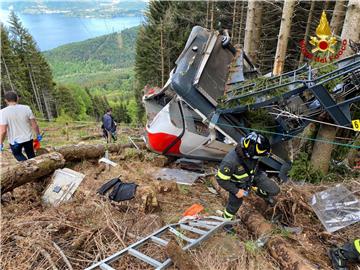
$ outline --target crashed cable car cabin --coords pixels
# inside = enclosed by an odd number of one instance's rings
[[[195,26],[190,34],[184,49],[178,58],[167,82],[163,88],[145,88],[143,99],[147,115],[146,136],[147,145],[151,150],[164,155],[177,156],[207,160],[221,160],[228,151],[234,147],[241,137],[253,130],[261,132],[265,129],[256,130],[252,125],[251,113],[257,111],[266,114],[266,120],[272,131],[263,133],[270,138],[273,150],[271,157],[262,159],[261,163],[268,172],[280,173],[281,178],[290,167],[286,151],[283,142],[302,132],[312,118],[314,119],[326,110],[336,124],[346,126],[351,124],[349,104],[360,101],[360,55],[354,55],[334,63],[331,73],[327,67],[314,69],[307,65],[293,71],[276,76],[262,76],[242,50],[233,46],[227,33],[212,32],[199,26]],[[326,85],[335,85],[331,91],[325,89]]]

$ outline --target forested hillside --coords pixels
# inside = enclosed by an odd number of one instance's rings
[[[16,15],[12,13],[10,17],[10,27],[1,26],[1,42],[2,48],[1,75],[2,79],[1,88],[1,93],[12,90],[18,92],[21,96],[21,103],[30,105],[37,115],[43,118],[51,119],[56,118],[68,121],[75,120],[88,120],[99,119],[108,107],[113,106],[115,118],[118,122],[125,122],[136,121],[136,104],[133,98],[132,88],[133,73],[131,69],[135,51],[131,49],[131,44],[135,42],[136,34],[136,29],[131,29],[121,34],[113,34],[95,39],[86,44],[86,48],[72,44],[67,48],[59,48],[52,59],[55,67],[51,65],[39,50],[35,41]],[[58,72],[71,76],[72,80],[58,80],[52,76]],[[117,94],[111,96],[111,100],[106,99],[105,90],[116,90]],[[82,52],[91,52],[86,55]]]
[[[42,116],[50,119],[57,116],[58,112],[53,97],[56,90],[52,80],[52,74],[49,66],[43,56],[40,52],[35,41],[29,33],[23,26],[18,17],[12,12],[10,16],[10,25],[8,29],[1,25],[1,94],[7,91],[17,91],[21,97],[22,102],[29,105]]]
[[[133,66],[135,58],[134,42],[136,42],[137,34],[139,27],[136,27],[124,30],[120,33],[114,33],[79,42],[64,45],[49,51],[44,52],[44,56],[48,61],[53,71],[54,78],[59,78],[68,75],[87,73],[95,73],[101,71],[110,71],[114,69],[128,68]]]

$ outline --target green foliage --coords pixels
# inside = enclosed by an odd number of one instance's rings
[[[249,240],[245,242],[245,250],[249,253],[254,255],[258,250],[259,249],[255,242],[250,240]]]
[[[190,189],[188,185],[179,184],[177,185],[180,193],[184,195],[188,195],[190,193]]]
[[[309,158],[309,154],[305,152],[300,152],[300,153],[293,163],[289,175],[293,180],[303,180],[312,183],[317,183],[321,181],[323,179],[324,175],[318,170],[314,168],[310,162]]]
[[[277,124],[272,115],[270,115],[268,110],[266,109],[259,109],[257,110],[251,111],[247,111],[245,115],[246,115],[246,119],[250,120],[248,124],[250,128],[257,130],[262,130],[275,132]]]
[[[21,102],[31,106],[33,110],[39,112],[42,117],[51,118],[56,115],[55,103],[53,99],[54,86],[52,78],[52,74],[49,66],[39,50],[36,43],[28,31],[23,26],[19,18],[14,12],[11,12],[9,18],[9,29],[1,25],[1,44],[2,48],[1,75],[2,79],[1,90],[2,94],[11,90],[18,92],[21,96]]]
[[[115,69],[120,69],[132,67],[135,59],[135,53],[133,46],[136,40],[139,27],[133,27],[122,31],[121,33],[114,33],[90,39],[84,41],[67,44],[45,52],[44,55],[52,68],[56,79],[62,79],[64,76],[78,74],[83,74],[113,71]]]
[[[311,65],[313,69],[313,72],[316,78],[318,78],[324,75],[336,70],[338,67],[334,64],[330,63],[332,64],[323,65],[325,64],[317,62],[312,62]],[[343,76],[339,76],[338,78],[330,80],[330,81],[322,85],[330,92],[332,92],[336,85],[340,83],[344,80]],[[331,77],[325,77],[324,80],[329,78]]]

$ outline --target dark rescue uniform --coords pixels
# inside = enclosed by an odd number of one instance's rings
[[[232,219],[242,204],[243,199],[235,197],[240,189],[248,190],[252,187],[256,187],[256,193],[260,196],[264,198],[277,195],[280,191],[278,185],[267,177],[266,173],[257,170],[257,166],[258,160],[247,158],[243,153],[240,158],[235,149],[227,154],[222,161],[216,176],[217,181],[222,188],[229,192],[229,199],[225,210],[224,211],[224,217],[227,219]],[[254,176],[253,183],[251,183],[252,174]]]

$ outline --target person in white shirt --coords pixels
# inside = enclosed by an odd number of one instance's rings
[[[35,157],[33,145],[33,138],[32,129],[36,133],[38,142],[42,140],[42,137],[40,133],[39,127],[36,121],[33,113],[29,106],[18,104],[18,100],[19,98],[16,92],[9,91],[4,94],[4,97],[7,107],[0,110],[0,151],[4,151],[4,142],[6,134],[8,135],[8,141],[14,157],[19,161],[23,161]],[[23,148],[27,157],[22,153]]]

